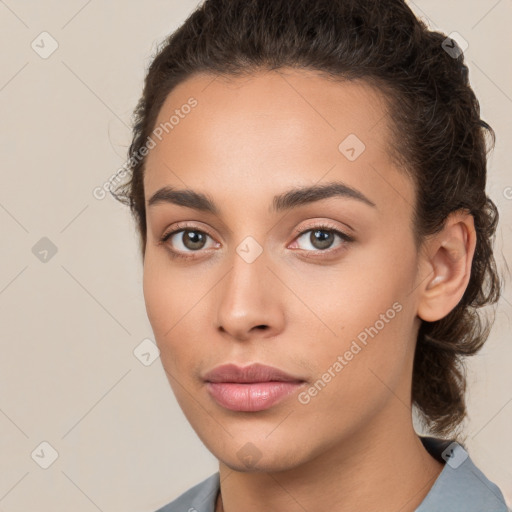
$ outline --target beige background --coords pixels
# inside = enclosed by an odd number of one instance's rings
[[[110,197],[95,199],[91,191],[106,182],[124,162],[130,138],[130,115],[140,95],[144,73],[157,42],[176,28],[197,5],[196,0],[154,0],[142,2],[83,0],[58,1],[0,0],[0,89],[2,157],[0,199],[1,251],[0,280],[1,349],[0,368],[0,511],[152,512],[218,469],[215,458],[202,445],[178,408],[158,359],[145,367],[132,351],[152,333],[144,308],[136,233],[128,211]],[[512,0],[417,0],[410,5],[423,18],[446,33],[457,31],[470,43],[466,53],[472,84],[481,103],[483,117],[497,132],[497,147],[491,157],[488,192],[502,213],[496,248],[500,269],[512,255],[512,208],[511,139],[512,89],[510,29],[512,22]],[[501,489],[512,505],[512,344],[510,340],[512,297],[507,285],[490,339],[480,354],[469,361],[469,452],[476,463]],[[32,249],[45,236],[56,246],[57,252],[42,263]],[[39,52],[51,50],[50,36],[38,36],[45,30],[59,43],[56,52],[44,59],[30,46],[34,40]],[[50,461],[50,449],[39,444],[46,440],[58,453],[58,458],[45,470],[38,465]]]

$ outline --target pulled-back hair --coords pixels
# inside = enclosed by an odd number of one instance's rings
[[[134,113],[133,139],[129,149],[129,180],[117,188],[114,196],[130,208],[138,228],[141,253],[144,259],[146,242],[146,218],[143,181],[145,158],[141,158],[141,152],[153,130],[160,108],[170,92],[181,82],[197,73],[210,73],[228,78],[287,67],[315,71],[334,81],[363,80],[380,90],[389,107],[389,124],[393,138],[389,153],[395,164],[413,180],[416,195],[413,212],[414,232],[417,248],[427,236],[440,232],[449,213],[463,209],[473,214],[477,239],[469,283],[461,300],[447,316],[435,322],[422,321],[416,345],[412,383],[412,401],[424,426],[432,434],[452,437],[467,415],[465,398],[466,374],[463,358],[477,353],[487,339],[492,324],[477,309],[498,301],[501,290],[492,248],[498,219],[497,207],[485,193],[487,156],[485,134],[490,134],[494,148],[495,134],[491,127],[481,119],[479,103],[470,85],[462,51],[442,33],[429,30],[426,24],[418,19],[403,0],[206,0],[161,45],[147,72],[143,93]]]

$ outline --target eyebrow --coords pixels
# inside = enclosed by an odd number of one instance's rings
[[[340,197],[357,200],[371,207],[376,207],[375,203],[369,199],[359,191],[341,182],[331,182],[324,184],[295,188],[281,194],[274,196],[272,204],[271,211],[276,213],[288,210],[333,197]],[[148,201],[148,207],[163,203],[169,203],[194,209],[216,215],[220,215],[220,210],[213,200],[208,195],[188,189],[176,189],[169,186],[165,186],[154,193]]]

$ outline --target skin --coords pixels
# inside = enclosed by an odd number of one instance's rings
[[[226,79],[197,74],[174,88],[161,109],[156,124],[164,122],[192,96],[199,102],[148,154],[144,181],[146,202],[163,185],[205,193],[219,206],[218,216],[166,202],[147,206],[147,237],[143,283],[145,303],[167,377],[182,410],[201,440],[219,461],[222,502],[217,499],[217,510],[272,511],[415,511],[444,467],[424,449],[412,425],[411,400],[412,361],[420,320],[436,321],[452,311],[467,287],[476,239],[472,216],[459,211],[449,217],[442,232],[431,238],[417,251],[413,241],[412,215],[415,193],[412,181],[393,164],[386,150],[390,136],[384,97],[365,82],[334,83],[313,72],[287,70],[254,73],[250,78]],[[230,362],[243,366],[255,362],[275,366],[306,381],[300,392],[308,389],[345,353],[361,331],[373,325],[396,301],[403,307],[308,404],[300,404],[297,392],[265,412],[234,412],[221,407],[208,394],[202,376],[214,367]],[[375,208],[353,198],[331,197],[281,213],[269,213],[273,196],[289,189],[339,180],[361,192],[375,204]],[[179,222],[188,222],[190,228],[207,233],[203,248],[184,245],[182,231],[162,245],[159,238]],[[310,239],[311,230],[325,222],[356,239],[349,243],[335,235],[327,249]],[[339,143],[353,132],[367,147],[355,161],[349,161],[338,149]],[[235,251],[247,236],[253,237],[264,251],[250,264]],[[257,454],[257,465],[249,467],[237,453],[250,443]],[[171,248],[193,257],[172,259]]]

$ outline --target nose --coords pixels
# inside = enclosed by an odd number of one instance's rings
[[[232,267],[217,290],[216,302],[217,306],[217,328],[234,339],[241,341],[246,341],[252,338],[263,337],[272,337],[282,330],[285,317],[282,300],[283,286],[269,267],[267,259],[263,253],[250,264],[236,253]]]

